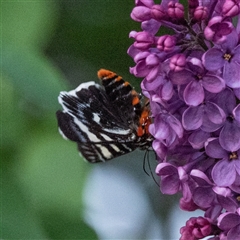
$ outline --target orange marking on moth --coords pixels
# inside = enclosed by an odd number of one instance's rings
[[[97,74],[98,76],[98,78],[103,79],[103,78],[107,78],[107,79],[111,78],[115,76],[117,76],[117,74],[111,71],[104,69],[100,69]]]
[[[151,118],[149,116],[149,110],[146,108],[145,107],[141,114],[139,121],[139,126],[137,130],[137,135],[140,137],[144,135],[145,134],[149,134],[149,127],[151,123]]]
[[[119,81],[123,79],[122,78],[121,76],[117,76],[119,77],[115,78],[115,81]]]
[[[134,90],[132,90],[131,93],[133,97],[132,101],[132,105],[134,106],[140,102],[139,96],[138,93]]]
[[[140,126],[139,128],[138,126],[137,135],[139,137],[140,137],[144,135],[144,129]]]
[[[138,96],[133,96],[132,103],[133,106],[137,105],[140,101]]]

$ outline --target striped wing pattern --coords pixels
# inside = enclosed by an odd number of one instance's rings
[[[144,144],[145,140],[138,137],[137,130],[139,119],[142,111],[142,107],[139,100],[139,95],[133,89],[130,84],[114,73],[110,71],[102,69],[97,73],[102,82],[102,86],[93,82],[88,82],[80,84],[77,88],[68,92],[60,92],[58,99],[64,110],[57,112],[59,130],[63,137],[77,143],[80,152],[86,160],[92,163],[105,161],[130,152]]]

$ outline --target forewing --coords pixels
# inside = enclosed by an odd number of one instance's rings
[[[91,82],[81,84],[77,89],[67,92],[61,92],[59,98],[59,103],[63,106],[63,111],[58,111],[57,114],[59,129],[63,136],[73,141],[77,142],[79,150],[86,159],[91,162],[96,162],[108,160],[134,150],[137,147],[133,140],[135,136],[127,123],[121,113],[119,113],[118,109],[110,100],[103,88],[99,85]]]

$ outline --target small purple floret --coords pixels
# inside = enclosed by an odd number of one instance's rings
[[[233,213],[229,212],[221,214],[218,219],[218,224],[219,228],[226,232],[227,238],[225,238],[230,240],[233,239],[240,239],[240,210],[239,207],[237,211]]]
[[[212,227],[211,224],[207,218],[199,217],[192,217],[186,222],[186,226],[182,227],[180,230],[181,236],[180,240],[192,240],[201,239],[205,237],[210,235],[212,231]]]

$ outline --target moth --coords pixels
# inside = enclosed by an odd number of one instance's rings
[[[151,123],[150,110],[148,105],[142,95],[136,92],[131,85],[120,76],[113,72],[105,69],[99,69],[98,75],[101,85],[92,81],[80,84],[77,88],[68,92],[64,91],[60,92],[58,100],[64,110],[56,112],[58,123],[59,131],[65,139],[68,139],[77,143],[78,149],[82,156],[88,161],[92,163],[103,162],[128,153],[138,148],[142,149],[146,149],[152,144],[152,137],[149,132],[148,128]]]

